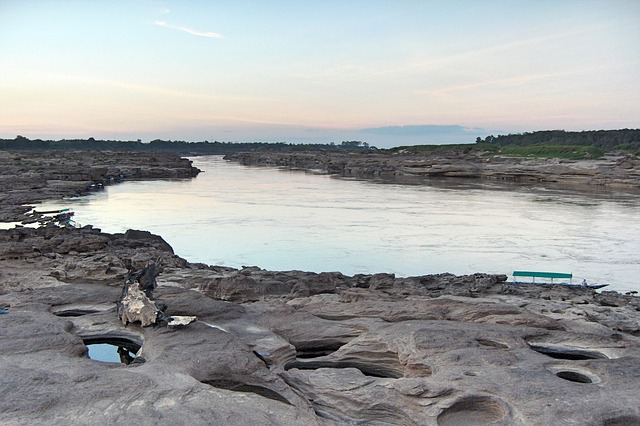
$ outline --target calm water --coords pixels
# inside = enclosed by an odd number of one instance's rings
[[[118,347],[114,345],[103,343],[99,343],[95,344],[87,344],[88,352],[88,357],[94,360],[105,362],[116,363],[120,363],[121,359],[118,353]]]
[[[388,272],[403,276],[448,272],[459,274],[481,272],[510,274],[515,269],[563,272],[573,272],[576,284],[586,278],[589,282],[611,283],[609,289],[621,291],[640,290],[637,278],[640,271],[640,195],[606,192],[569,193],[562,191],[490,184],[440,183],[429,185],[396,185],[331,178],[325,175],[257,167],[246,167],[224,161],[219,157],[194,158],[194,165],[204,170],[196,179],[179,181],[125,182],[86,198],[47,204],[39,208],[73,207],[79,224],[92,224],[108,232],[122,232],[130,228],[147,230],[162,235],[179,255],[191,261],[236,267],[253,265],[272,270],[340,271],[346,274]]]

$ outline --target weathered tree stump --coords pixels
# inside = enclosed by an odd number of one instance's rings
[[[143,327],[155,324],[163,314],[161,310],[153,299],[153,290],[157,287],[156,278],[159,274],[157,266],[155,262],[151,261],[140,272],[132,272],[130,268],[121,295],[117,302],[117,313],[120,320],[126,325],[129,323],[140,322]]]
[[[196,320],[196,316],[169,316],[165,315],[166,305],[161,303],[156,303],[153,299],[153,292],[157,286],[156,279],[160,272],[156,262],[151,261],[141,271],[135,272],[132,271],[132,263],[127,260],[126,265],[129,271],[121,294],[117,302],[117,313],[119,318],[125,326],[129,323],[140,322],[143,327],[156,324],[165,325],[171,327],[180,327],[185,326]]]

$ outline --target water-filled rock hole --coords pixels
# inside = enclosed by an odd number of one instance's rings
[[[88,350],[87,354],[89,358],[97,361],[109,363],[121,363],[126,365],[145,362],[143,358],[137,356],[141,346],[140,344],[131,339],[120,337],[102,337],[84,337],[83,341]]]

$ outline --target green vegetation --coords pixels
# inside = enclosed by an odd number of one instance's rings
[[[541,146],[507,146],[499,150],[500,155],[519,157],[555,158],[578,159],[593,159],[602,157],[604,155],[603,151],[593,146],[577,146],[565,145],[551,146],[543,145]]]
[[[623,129],[621,130],[607,130],[576,132],[566,132],[562,130],[541,131],[530,133],[489,136],[483,139],[478,137],[475,144],[437,145],[426,145],[406,146],[385,150],[396,154],[400,152],[413,154],[426,153],[493,155],[497,154],[518,157],[558,158],[577,159],[593,159],[602,157],[604,153],[613,151],[640,154],[640,129]]]
[[[478,143],[474,144],[455,144],[433,145],[424,145],[404,146],[387,149],[385,151],[393,153],[409,153],[413,154],[426,153],[435,153],[452,154],[450,153],[467,154],[473,153],[478,154],[489,155],[498,154],[499,148],[497,145],[489,143]]]
[[[85,139],[50,141],[38,139],[31,140],[23,136],[18,136],[14,139],[0,139],[0,150],[38,151],[53,150],[122,151],[145,152],[171,152],[183,155],[223,155],[237,152],[262,150],[267,151],[305,151],[318,150],[367,151],[376,149],[365,142],[357,141],[344,141],[339,144],[301,144],[256,142],[242,143],[220,142],[195,142],[154,140],[148,143],[144,143],[139,140],[131,141],[97,140],[93,138]]]
[[[541,131],[530,133],[488,136],[483,139],[478,136],[476,143],[440,145],[418,145],[379,150],[365,142],[357,141],[344,141],[339,144],[306,144],[254,142],[243,143],[221,142],[195,142],[154,140],[148,143],[138,141],[122,141],[86,139],[52,141],[48,140],[32,140],[19,135],[14,139],[0,139],[0,150],[17,150],[32,151],[55,150],[78,150],[150,152],[170,152],[182,155],[224,155],[237,152],[256,151],[296,152],[305,151],[338,151],[419,154],[430,153],[448,155],[472,154],[489,156],[498,154],[512,156],[550,158],[600,158],[604,153],[615,151],[640,155],[640,129],[624,129],[577,132],[566,132],[562,130]]]
[[[489,143],[494,144],[500,147],[515,146],[592,146],[604,152],[615,151],[640,152],[640,129],[623,129],[619,130],[606,130],[575,132],[568,132],[560,130],[537,131],[537,132],[496,136],[491,135],[486,137],[485,139],[477,138],[476,143]]]

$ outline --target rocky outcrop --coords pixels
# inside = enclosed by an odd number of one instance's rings
[[[364,179],[381,179],[412,183],[427,179],[440,178],[459,178],[514,182],[574,185],[592,185],[640,189],[640,160],[630,156],[620,156],[594,160],[576,160],[519,158],[495,156],[488,157],[475,152],[469,154],[429,152],[419,154],[374,152],[366,153],[352,153],[317,151],[293,153],[259,151],[229,154],[224,158],[245,165],[270,166],[319,171],[334,175]]]
[[[0,222],[18,221],[25,220],[22,215],[32,209],[28,204],[50,199],[61,199],[65,197],[81,195],[98,188],[97,184],[106,185],[127,179],[193,178],[201,171],[191,165],[191,161],[172,154],[127,152],[69,152],[63,151],[39,152],[12,152],[0,151],[0,190]]]
[[[239,269],[192,264],[175,256],[160,236],[134,231],[111,236],[94,229],[41,228],[0,231],[0,304],[7,313],[0,315],[0,373],[4,391],[0,403],[0,421],[4,424],[120,422],[212,424],[362,424],[433,425],[472,424],[535,425],[569,423],[595,425],[640,422],[636,393],[640,372],[640,298],[611,292],[601,293],[582,287],[511,285],[501,276],[482,274],[459,276],[445,274],[401,278],[390,274],[347,276],[336,272],[268,271],[255,267]],[[136,273],[135,283],[155,282],[154,298],[166,305],[166,317],[198,317],[187,327],[167,327],[120,322],[115,308],[122,281],[131,277],[128,268],[143,268],[152,260],[162,265],[158,275]],[[87,346],[97,342],[111,342],[134,355],[111,364],[87,357]],[[77,250],[65,249],[81,238],[96,241]]]

